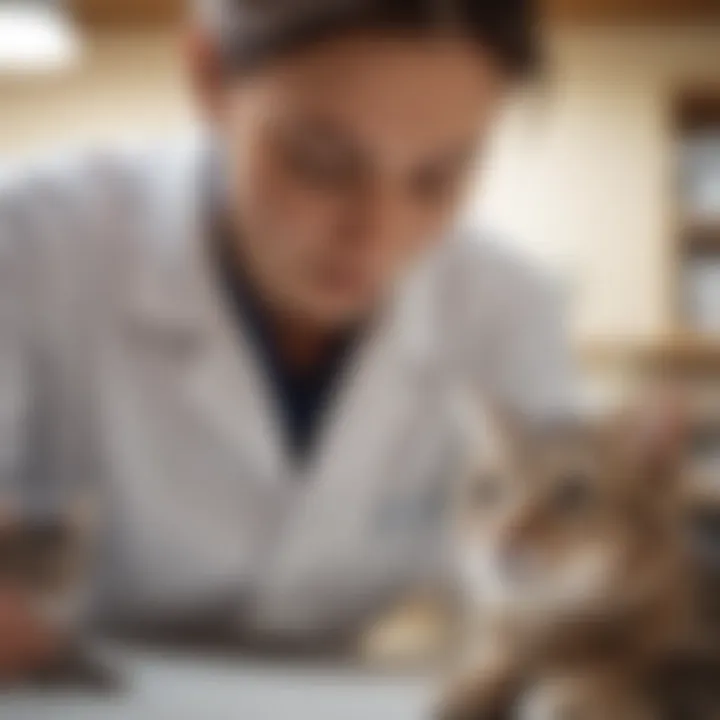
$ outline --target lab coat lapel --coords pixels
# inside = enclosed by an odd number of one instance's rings
[[[344,582],[349,596],[358,582],[371,578],[374,572],[373,562],[379,558],[368,531],[380,503],[394,484],[405,479],[393,476],[393,469],[402,466],[401,454],[409,452],[408,441],[419,422],[423,422],[422,411],[429,388],[425,381],[437,364],[435,337],[425,276],[410,283],[361,348],[328,417],[317,455],[306,468],[301,501],[296,506],[269,566],[266,589],[261,597],[260,623],[295,622],[302,626],[311,617],[326,617],[330,609],[317,606],[317,586],[327,582],[341,592]]]
[[[197,141],[184,153],[179,168],[168,169],[167,195],[163,202],[163,215],[150,231],[167,236],[167,242],[155,243],[162,251],[140,264],[130,305],[130,314],[135,330],[140,329],[166,352],[169,373],[175,376],[192,414],[215,435],[237,455],[239,473],[277,483],[282,473],[284,457],[279,429],[266,380],[253,349],[238,327],[215,272],[207,244],[202,192],[199,181],[207,147],[203,141]]]
[[[437,365],[436,331],[430,294],[431,278],[426,265],[415,273],[401,290],[360,350],[354,366],[348,369],[346,386],[341,390],[336,407],[331,410],[316,464],[311,466],[318,493],[336,488],[344,493],[367,493],[367,477],[373,477],[397,447],[397,435],[412,424],[412,418],[423,392],[423,382]]]

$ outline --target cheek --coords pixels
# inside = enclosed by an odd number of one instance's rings
[[[468,517],[458,523],[455,545],[455,569],[469,598],[480,603],[500,604],[506,600],[499,564],[501,541],[501,533],[498,527],[490,522],[474,522]]]
[[[414,262],[421,258],[430,250],[439,246],[442,242],[447,229],[444,223],[434,219],[427,221],[425,212],[410,210],[410,217],[403,227],[399,228],[397,237],[394,241],[389,242],[387,251],[388,263],[400,268],[407,266],[412,266]]]
[[[453,224],[461,209],[460,196],[453,195],[440,202],[435,202],[417,206],[412,212],[412,226],[415,237],[427,238],[427,242],[431,244],[446,235]]]

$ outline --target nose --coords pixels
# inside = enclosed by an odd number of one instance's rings
[[[502,576],[514,582],[520,582],[529,580],[535,573],[537,568],[536,557],[535,559],[533,550],[520,542],[511,540],[505,543],[499,553],[499,570]]]
[[[408,221],[408,210],[407,205],[398,189],[386,182],[382,183],[378,182],[366,188],[362,200],[355,205],[354,212],[348,220],[352,227],[353,232],[345,236],[353,238],[355,244],[367,248],[388,248],[406,235],[406,228]]]

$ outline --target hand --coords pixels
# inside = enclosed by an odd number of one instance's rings
[[[419,595],[404,602],[385,615],[376,619],[360,637],[359,654],[364,663],[371,667],[391,669],[409,669],[441,660],[449,649],[453,628],[453,618],[450,609],[439,599]]]
[[[26,593],[13,588],[0,586],[0,684],[6,685],[21,682],[51,664],[59,649],[60,644],[59,639],[40,618],[33,608],[31,600]]]

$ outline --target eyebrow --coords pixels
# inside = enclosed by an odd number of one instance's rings
[[[321,140],[345,146],[349,149],[362,150],[359,141],[348,133],[340,129],[335,123],[324,118],[314,117],[305,117],[291,122],[279,121],[276,125],[277,129],[286,137],[293,137],[302,139]]]
[[[276,126],[284,138],[304,140],[315,142],[325,142],[329,145],[353,155],[358,160],[373,158],[373,152],[365,147],[361,139],[339,127],[335,122],[324,117],[309,115],[290,122],[278,121]],[[435,171],[438,167],[442,170],[463,170],[472,166],[474,159],[480,152],[475,141],[458,143],[452,150],[440,150],[417,161],[413,166],[413,172]]]

